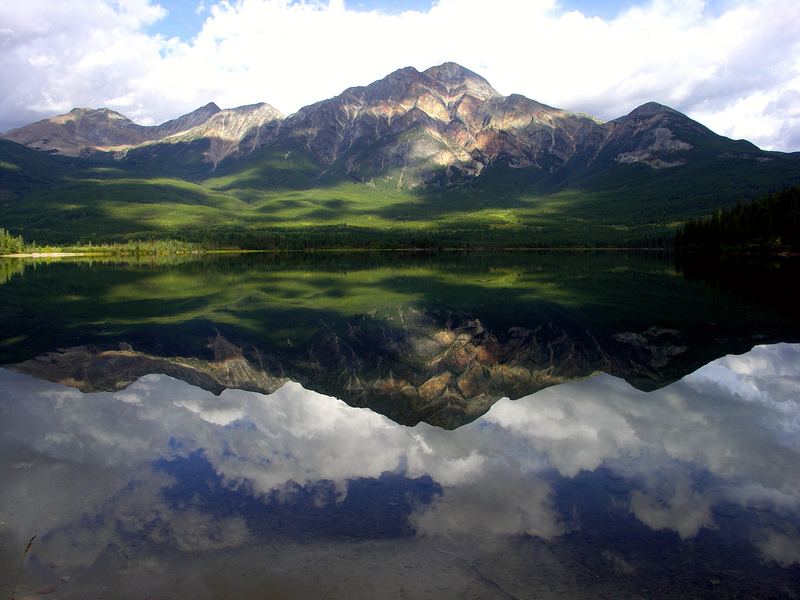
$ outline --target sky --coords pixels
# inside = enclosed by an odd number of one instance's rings
[[[336,95],[349,86],[368,84],[405,65],[421,69],[452,60],[482,75],[502,94],[519,93],[547,104],[612,120],[651,100],[677,108],[722,135],[750,140],[765,149],[800,151],[800,2],[794,0],[490,0],[231,0],[10,0],[0,3],[0,132],[80,106],[112,108],[143,124],[157,124],[213,101],[223,108],[264,101],[289,114],[310,103]]]

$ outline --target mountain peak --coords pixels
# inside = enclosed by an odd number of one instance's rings
[[[457,84],[462,83],[466,80],[473,79],[489,84],[484,78],[470,70],[454,62],[445,62],[441,64],[431,67],[422,72],[443,83],[450,84]]]
[[[222,111],[215,102],[210,102],[205,105],[196,109],[191,112],[165,122],[155,127],[153,131],[157,131],[160,136],[170,135],[196,127],[206,122],[214,115]]]
[[[84,107],[76,107],[64,115],[59,115],[50,119],[64,119],[65,117],[80,118],[88,116],[99,117],[107,119],[121,119],[130,120],[122,114],[106,107],[102,107],[95,109]]]
[[[662,123],[669,123],[671,127],[679,126],[683,128],[688,128],[697,132],[711,133],[706,127],[677,110],[665,105],[655,102],[648,102],[636,108],[626,115],[615,120],[616,123],[628,123],[632,122],[636,123],[648,121],[658,121]]]
[[[216,103],[212,101],[188,113],[166,122],[160,126],[163,126],[169,123],[180,122],[183,120],[200,119],[204,119],[222,111]]]
[[[271,105],[265,102],[260,102],[256,103],[250,104],[227,109],[219,112],[248,114],[257,115],[255,114],[269,115],[273,118],[282,119],[284,115],[281,112]]]
[[[625,117],[648,118],[661,114],[683,114],[665,105],[655,102],[648,102],[636,108]]]
[[[467,93],[483,100],[493,97],[499,97],[500,95],[485,78],[470,70],[454,62],[446,62],[439,65],[428,68],[423,73],[434,80],[443,85],[450,91],[461,88]]]
[[[67,114],[80,115],[94,112],[98,112],[103,109],[94,109],[86,107],[73,107]]]

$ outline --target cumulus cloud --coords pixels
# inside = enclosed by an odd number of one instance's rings
[[[485,76],[501,93],[521,93],[549,104],[613,119],[653,99],[683,111],[726,136],[747,138],[766,148],[796,150],[800,144],[800,37],[800,5],[794,0],[742,0],[723,4],[720,10],[702,0],[648,0],[608,19],[566,10],[553,0],[495,0],[490,10],[479,0],[439,0],[427,11],[390,12],[351,10],[342,1],[236,0],[199,3],[197,9],[205,18],[201,30],[188,42],[151,32],[167,12],[153,0],[84,0],[68,3],[34,0],[0,5],[0,84],[6,93],[0,103],[0,130],[69,109],[75,105],[110,106],[143,123],[161,122],[213,100],[226,107],[265,100],[288,114],[304,105],[336,94],[349,85],[364,85],[408,64],[422,69],[451,59]]]
[[[29,2],[2,3],[0,11],[0,85],[4,91],[4,99],[0,108],[0,126],[25,122],[30,119],[66,111],[76,105],[96,107],[118,97],[137,96],[137,81],[146,77],[150,67],[158,62],[169,47],[170,42],[147,34],[144,29],[164,16],[165,10],[145,0],[129,0],[112,4],[103,0],[84,0],[73,3],[33,0]],[[137,98],[126,105],[137,116],[144,117],[143,111],[149,99]]]

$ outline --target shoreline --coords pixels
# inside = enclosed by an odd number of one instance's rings
[[[800,256],[800,250],[784,250],[776,252],[732,251],[717,253],[706,253],[694,251],[677,251],[671,248],[588,247],[579,246],[571,247],[564,247],[475,247],[469,248],[453,247],[431,248],[334,248],[278,249],[218,249],[198,250],[182,253],[140,253],[105,251],[97,252],[75,251],[39,252],[0,254],[0,258],[38,259],[87,257],[108,258],[154,258],[177,257],[194,257],[206,255],[243,254],[335,254],[358,253],[439,253],[461,252],[470,253],[513,252],[535,253],[540,252],[607,252],[671,254],[695,259],[700,258],[752,257],[793,258]]]
[[[4,254],[0,255],[0,258],[31,258],[74,257],[87,256],[93,254],[81,252],[35,252],[31,253],[20,253]]]
[[[267,254],[312,253],[385,253],[389,252],[406,253],[472,252],[592,252],[596,251],[627,252],[647,252],[672,253],[673,249],[657,248],[597,247],[572,246],[565,247],[474,247],[470,248],[454,247],[431,248],[332,248],[280,249],[219,249],[199,250],[183,253],[141,253],[106,251],[95,252],[75,251],[41,252],[0,254],[0,258],[56,258],[79,257],[171,257],[179,256],[186,257],[213,254]]]

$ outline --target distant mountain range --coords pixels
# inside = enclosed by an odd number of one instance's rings
[[[0,138],[54,155],[74,158],[68,169],[84,170],[75,179],[87,178],[86,169],[105,164],[120,176],[142,178],[165,177],[193,182],[208,190],[225,193],[273,215],[269,227],[280,227],[282,213],[292,219],[305,216],[307,225],[353,223],[351,208],[362,217],[369,209],[365,191],[347,192],[338,205],[313,200],[308,210],[287,214],[285,205],[269,205],[290,190],[329,189],[347,182],[410,194],[425,206],[415,214],[411,196],[403,209],[383,210],[376,216],[390,224],[417,220],[449,227],[438,218],[459,212],[466,216],[490,209],[512,210],[494,225],[528,227],[527,235],[545,230],[553,220],[540,218],[556,211],[568,219],[626,228],[651,218],[658,227],[746,198],[800,182],[800,155],[764,151],[749,142],[721,137],[676,110],[650,102],[608,123],[587,115],[554,108],[516,94],[501,96],[484,78],[454,63],[444,63],[421,72],[409,66],[369,85],[349,88],[337,96],[305,107],[286,117],[266,103],[221,110],[214,102],[158,126],[140,126],[114,110],[81,108],[4,133]],[[32,188],[53,190],[62,184],[52,177],[66,168],[63,160],[38,179],[0,172],[0,197],[26,197]],[[0,159],[25,171],[24,161],[42,162],[0,145]],[[143,230],[138,227],[111,227],[111,233],[134,234]],[[24,217],[5,224],[22,230],[31,225]],[[429,195],[437,190],[448,198],[439,201]],[[140,202],[128,189],[125,202]],[[144,229],[153,234],[154,222]]]
[[[4,134],[0,137],[39,150],[75,157],[87,157],[99,154],[108,154],[115,158],[124,159],[128,151],[157,144],[175,144],[188,143],[197,140],[209,140],[208,162],[215,164],[224,157],[236,151],[246,136],[266,124],[283,119],[283,115],[270,105],[263,103],[223,110],[212,102],[185,115],[156,126],[145,126],[137,124],[118,112],[105,108],[96,109],[76,108],[66,114],[39,121]]]

